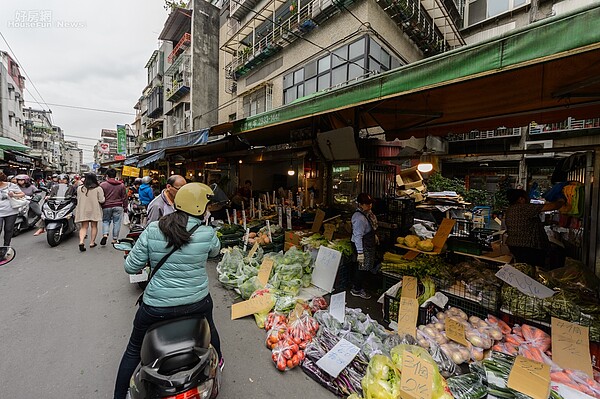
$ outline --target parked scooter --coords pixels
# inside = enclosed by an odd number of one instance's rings
[[[28,203],[19,208],[17,217],[15,224],[13,236],[16,236],[21,233],[30,229],[36,225],[42,216],[40,207],[40,203],[42,199],[41,190],[35,192],[33,196],[26,196]]]
[[[146,333],[141,348],[141,361],[135,371],[131,380],[129,394],[131,399],[145,399],[154,398],[175,399],[184,398],[213,399],[217,397],[220,387],[221,371],[218,365],[219,360],[217,352],[210,344],[210,328],[208,322],[205,318],[193,317],[187,317],[160,322],[150,327]],[[115,249],[129,252],[133,247],[132,238],[125,238],[112,245]]]
[[[44,203],[42,209],[42,217],[45,221],[48,244],[53,247],[57,246],[65,237],[70,235],[77,230],[74,219],[74,215],[76,204],[76,200],[74,197],[66,196],[68,188],[67,184],[61,184],[57,192],[57,196],[48,198]]]

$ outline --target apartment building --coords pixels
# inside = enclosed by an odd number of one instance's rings
[[[64,152],[65,166],[62,170],[66,173],[73,174],[81,174],[81,166],[83,163],[83,150],[78,147],[78,141],[64,141]]]
[[[0,50],[0,136],[8,138],[20,143],[24,143],[23,126],[24,122],[23,111],[24,101],[23,94],[25,87],[25,78],[22,76],[18,65],[7,52]]]
[[[56,139],[54,127],[51,119],[52,115],[51,111],[33,109],[30,107],[23,110],[24,117],[25,137],[24,143],[31,148],[29,154],[35,157],[41,158],[43,165],[51,169],[54,164],[54,151]]]
[[[334,3],[330,0],[261,0],[232,0],[223,7],[220,34],[221,51],[220,62],[226,71],[220,75],[220,123],[252,116],[293,102],[297,99],[322,91],[350,84],[358,80],[464,45],[459,30],[462,26],[462,2],[458,0],[436,0],[426,1],[350,0]]]
[[[101,164],[106,162],[115,161],[115,156],[119,155],[117,152],[117,131],[112,129],[101,129],[101,138],[94,147],[94,160],[96,164]]]

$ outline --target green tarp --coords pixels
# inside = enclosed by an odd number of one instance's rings
[[[531,25],[526,28],[509,32],[502,36],[480,43],[464,47],[420,61],[338,89],[319,93],[300,99],[289,105],[235,122],[233,131],[239,133],[337,110],[344,109],[370,102],[432,88],[496,73],[505,70],[543,62],[550,59],[563,57],[600,46],[600,5],[594,5],[567,15],[547,19]]]
[[[0,137],[0,149],[7,150],[26,151],[30,150],[30,148],[26,146],[11,139],[3,137]]]

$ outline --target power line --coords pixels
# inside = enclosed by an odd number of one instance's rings
[[[29,80],[32,86],[38,94],[43,103],[45,104],[49,107],[48,105],[39,91],[33,82],[33,81],[27,73],[24,67],[21,63],[16,56],[15,52],[12,49],[10,45],[2,33],[0,31],[0,35],[6,44],[8,48],[11,52],[16,62],[21,66],[19,67],[23,69],[23,72],[25,75]]]

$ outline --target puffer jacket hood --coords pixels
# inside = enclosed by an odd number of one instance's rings
[[[167,307],[191,304],[202,300],[209,294],[206,264],[208,257],[217,256],[220,250],[220,243],[212,227],[203,225],[200,219],[190,217],[187,224],[187,231],[191,230],[195,225],[200,225],[191,238],[190,242],[170,255],[163,265],[149,283],[144,292],[143,300],[146,305],[158,307]],[[151,222],[140,236],[134,247],[127,257],[125,263],[125,271],[130,274],[136,274],[145,267],[148,261],[153,269],[164,256],[170,252],[172,248],[168,248],[166,238],[160,230],[157,222]]]

